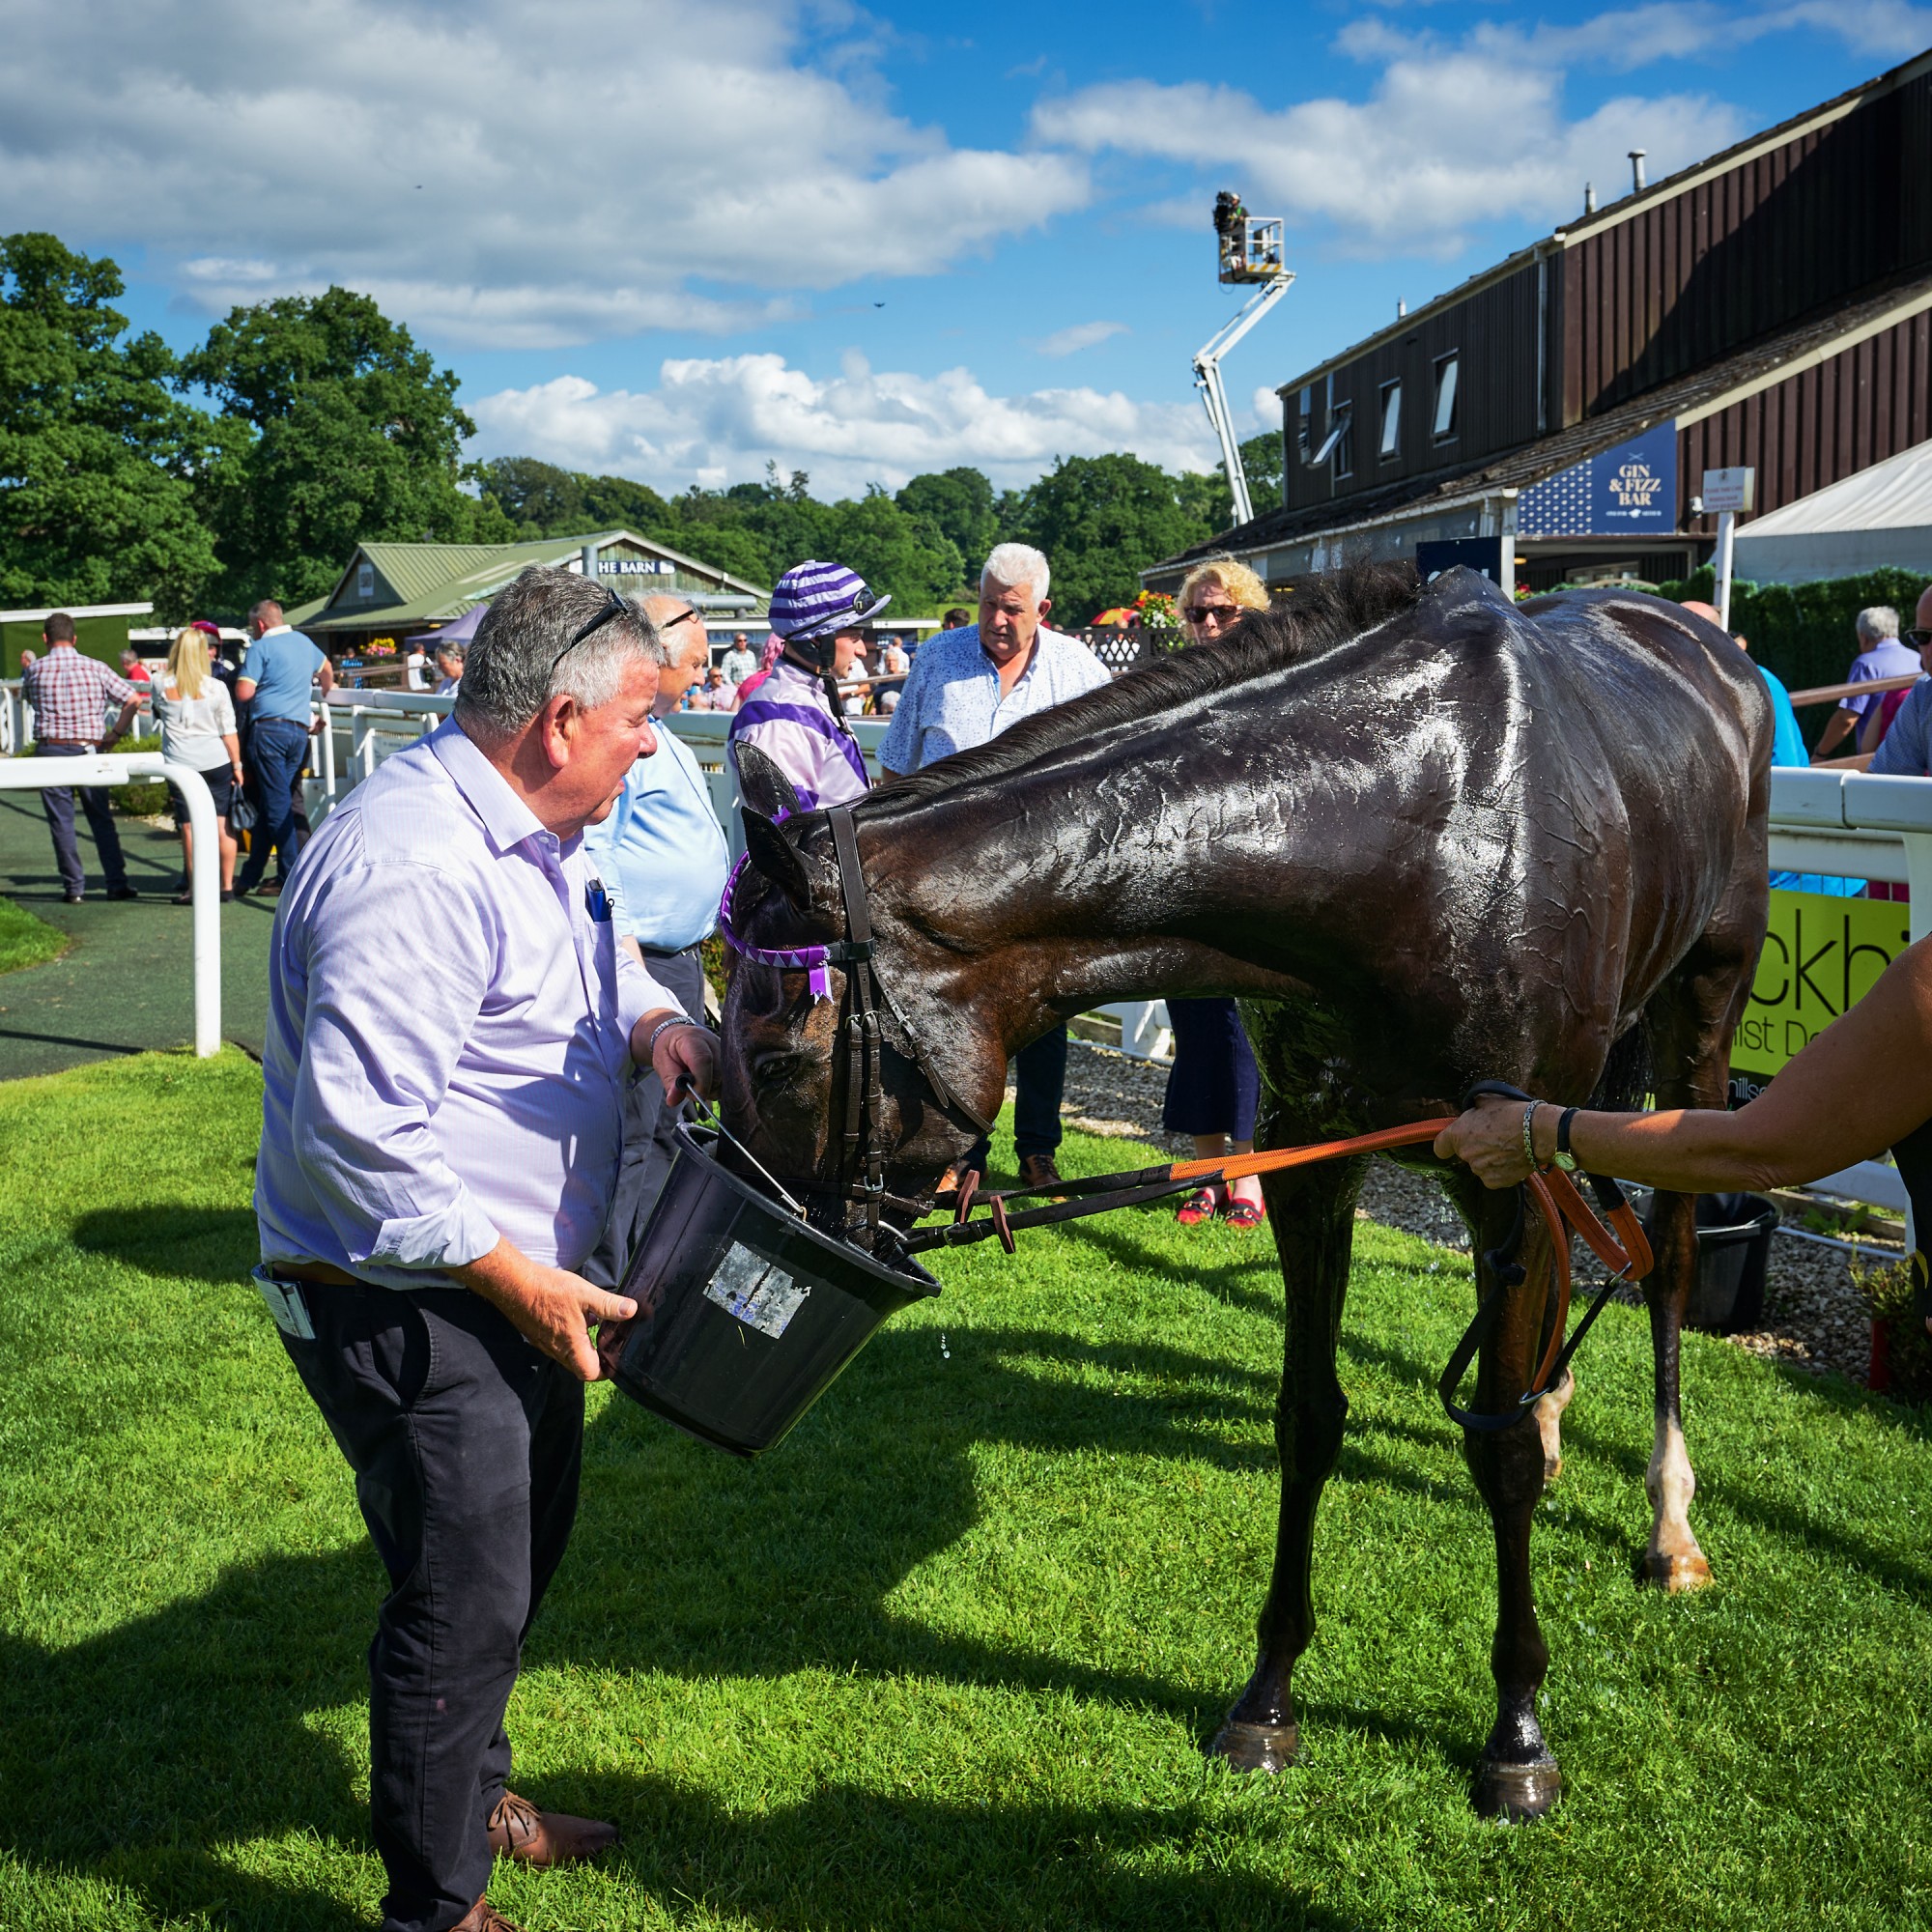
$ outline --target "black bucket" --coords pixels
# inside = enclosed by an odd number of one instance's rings
[[[1771,1237],[1780,1219],[1776,1207],[1763,1197],[1743,1193],[1700,1195],[1696,1205],[1697,1272],[1687,1305],[1686,1325],[1715,1333],[1750,1332],[1760,1324]]]
[[[627,1395],[702,1441],[748,1459],[780,1442],[891,1314],[914,1301],[938,1294],[938,1283],[908,1258],[892,1267],[847,1242],[823,1236],[722,1166],[686,1121],[675,1123],[677,1153],[646,1225],[622,1291],[640,1307],[619,1341],[612,1379]]]

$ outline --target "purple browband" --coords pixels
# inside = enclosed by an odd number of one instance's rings
[[[750,858],[749,851],[736,862],[727,878],[720,904],[720,929],[727,944],[742,956],[755,962],[785,970],[803,970],[809,973],[809,990],[814,998],[830,998],[829,967],[832,956],[831,949],[823,945],[791,950],[773,950],[751,946],[736,933],[731,923],[731,907],[736,885]],[[791,814],[781,808],[773,821],[780,824]]]

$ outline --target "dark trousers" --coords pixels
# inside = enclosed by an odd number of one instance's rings
[[[258,813],[247,859],[235,882],[238,890],[256,886],[266,870],[271,847],[278,856],[278,876],[287,877],[300,849],[301,837],[296,828],[292,790],[308,753],[309,736],[304,726],[292,721],[270,717],[255,721],[248,739],[246,795]]]
[[[623,1150],[611,1208],[602,1239],[582,1269],[587,1279],[611,1289],[620,1288],[632,1254],[669,1170],[674,1151],[671,1129],[675,1117],[665,1108],[665,1088],[654,1072],[640,1069],[626,1095]],[[675,953],[645,952],[645,968],[692,1018],[701,1020],[704,1015],[704,977],[699,952],[694,947]]]
[[[1014,1146],[1017,1159],[1055,1152],[1062,1140],[1061,1113],[1068,1048],[1067,1031],[1064,1025],[1040,1037],[1016,1054],[1013,1064],[1015,1073]],[[990,1156],[991,1141],[983,1138],[964,1157],[961,1165],[985,1172]]]
[[[80,857],[74,815],[76,790],[96,843],[107,886],[111,889],[127,884],[126,865],[111,810],[108,788],[97,786],[77,787],[45,788],[40,793],[54,844],[57,867],[65,893],[71,896],[85,892],[85,875]],[[39,755],[55,756],[93,755],[99,748],[92,744],[43,742],[35,746]]]
[[[582,1445],[583,1385],[524,1340],[498,1311],[469,1291],[299,1286],[313,1338],[282,1333],[285,1348],[355,1474],[358,1504],[391,1582],[370,1649],[372,1832],[387,1874],[384,1932],[447,1932],[484,1892],[492,1866],[485,1821],[502,1794],[512,1756],[502,1721],[529,1624],[566,1547],[576,1509]]]

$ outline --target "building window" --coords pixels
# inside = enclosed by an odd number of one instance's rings
[[[1435,399],[1433,433],[1435,440],[1441,440],[1453,438],[1457,433],[1458,422],[1459,353],[1452,353],[1436,359],[1435,364]]]
[[[1400,454],[1400,440],[1402,387],[1401,381],[1386,382],[1380,388],[1380,430],[1378,454],[1384,461]]]
[[[373,598],[375,593],[375,575],[372,563],[365,561],[358,564],[356,580],[356,595],[359,600],[367,601]]]
[[[1312,448],[1313,395],[1312,384],[1303,386],[1299,392],[1296,438],[1299,456],[1305,465],[1310,459]]]
[[[1333,445],[1333,476],[1338,482],[1353,474],[1352,405],[1346,401],[1336,406],[1335,420],[1330,432],[1330,440]]]

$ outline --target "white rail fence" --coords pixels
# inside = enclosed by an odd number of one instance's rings
[[[34,757],[0,760],[0,790],[37,790],[53,787],[118,785],[140,780],[165,780],[179,789],[186,803],[193,838],[192,894],[192,953],[194,987],[194,1050],[200,1058],[214,1055],[220,1044],[220,856],[213,798],[204,776],[190,767],[173,763],[156,752],[63,757]]]
[[[1897,882],[1911,887],[1909,931],[1915,941],[1932,931],[1932,779],[1886,777],[1855,772],[1779,768],[1773,775],[1770,864],[1776,869]],[[50,783],[121,783],[135,778],[166,777],[185,790],[195,834],[196,1051],[212,1052],[219,1031],[217,902],[205,881],[217,879],[211,801],[200,776],[146,753],[0,765],[0,788],[32,789]],[[314,713],[327,726],[316,734],[304,789],[312,824],[384,758],[435,727],[453,709],[454,699],[420,693],[337,690]],[[733,780],[725,758],[728,713],[675,713],[667,725],[691,748],[706,777],[713,806],[735,852],[742,850]],[[1868,1161],[1816,1182],[1821,1190],[1901,1213],[1908,1207],[1902,1182],[1891,1166]],[[1099,1009],[1121,1021],[1122,1051],[1144,1058],[1164,1056],[1171,1040],[1163,1002],[1139,1002]],[[14,679],[0,688],[0,753],[31,741],[33,717]],[[853,720],[854,734],[874,779],[886,720]]]

